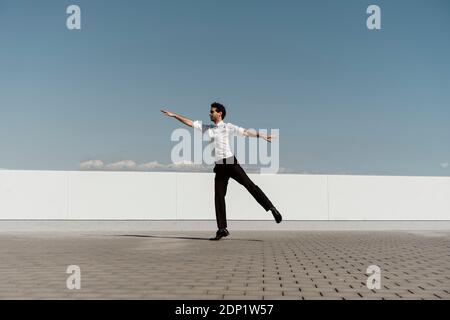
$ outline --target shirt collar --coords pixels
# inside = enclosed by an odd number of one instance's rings
[[[222,119],[219,123],[213,125],[216,127],[218,127],[224,125],[224,123]]]

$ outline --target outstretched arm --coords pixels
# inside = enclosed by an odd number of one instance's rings
[[[172,112],[167,111],[165,110],[161,110],[162,113],[169,117],[172,117],[176,119],[186,125],[192,127],[193,122],[192,120],[179,115]]]
[[[277,137],[274,135],[268,135],[261,133],[260,133],[253,129],[245,129],[244,134],[245,135],[249,137],[252,137],[261,138],[269,142],[273,141],[271,140]]]

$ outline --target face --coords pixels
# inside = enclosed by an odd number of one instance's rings
[[[210,120],[214,122],[222,120],[221,119],[221,113],[219,113],[215,110],[217,109],[213,107],[210,110],[209,117],[210,115]]]

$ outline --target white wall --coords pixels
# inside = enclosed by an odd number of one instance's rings
[[[0,219],[115,220],[208,220],[215,219],[214,202],[214,173],[129,172],[107,172],[13,171],[0,171]],[[282,213],[286,220],[450,220],[450,177],[343,176],[323,175],[269,175],[249,174],[250,178],[263,190]],[[271,214],[264,211],[245,189],[233,180],[230,180],[227,196],[227,219],[244,220],[272,220]]]
[[[331,220],[450,220],[450,177],[396,177],[374,176],[329,176],[329,183],[330,197],[329,203]]]

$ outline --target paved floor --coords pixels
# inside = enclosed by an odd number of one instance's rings
[[[0,233],[0,299],[257,299],[450,299],[450,232],[443,231],[435,232],[346,232],[326,231],[321,232],[293,231],[231,231],[231,237],[218,242],[207,241],[210,232],[188,232],[92,233]],[[68,290],[66,283],[71,275],[66,273],[68,265],[78,265],[81,271],[81,289]],[[380,266],[380,290],[367,288],[367,268],[372,265]]]

